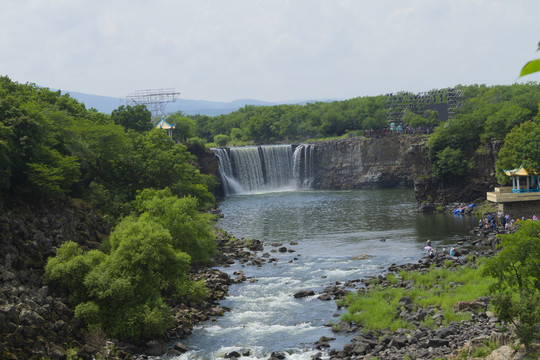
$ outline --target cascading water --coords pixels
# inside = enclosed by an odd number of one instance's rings
[[[213,149],[219,161],[219,170],[223,185],[225,195],[230,195],[244,191],[242,187],[234,177],[231,163],[228,152],[224,149]]]
[[[213,149],[219,160],[219,168],[225,195],[243,194],[302,189],[310,188],[314,175],[314,147],[310,145],[300,145],[293,151],[293,145],[266,145],[262,146],[235,147],[227,149]]]
[[[314,171],[314,167],[315,149],[312,145],[307,144],[303,144],[298,146],[295,150],[293,157],[293,176],[297,183],[297,188],[302,189],[311,188],[312,183],[315,175]]]

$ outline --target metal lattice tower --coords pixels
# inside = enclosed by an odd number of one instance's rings
[[[175,101],[180,94],[180,92],[176,92],[174,88],[167,89],[157,89],[139,90],[134,93],[126,95],[126,100],[134,103],[140,105],[146,105],[153,115],[159,115],[161,118],[164,114],[163,112],[167,103]]]
[[[387,102],[386,106],[388,123],[400,123],[405,110],[418,114],[433,105],[440,104],[447,104],[448,119],[452,118],[461,106],[459,98],[463,96],[464,91],[453,88],[445,88],[447,89],[433,90],[426,92],[417,93],[405,92],[401,92],[394,94],[387,94]]]

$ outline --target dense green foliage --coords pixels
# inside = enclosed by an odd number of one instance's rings
[[[382,96],[349,99],[342,101],[309,103],[304,106],[298,105],[256,106],[248,105],[230,114],[215,117],[201,116],[193,117],[196,122],[195,135],[209,142],[214,141],[214,137],[220,135],[228,136],[231,143],[269,143],[305,141],[310,138],[339,136],[351,132],[360,130],[381,128],[386,126],[386,98]]]
[[[137,105],[133,106],[127,105],[128,106],[123,105],[118,108],[112,111],[111,118],[114,122],[116,124],[123,126],[126,130],[129,129],[139,132],[143,132],[150,131],[153,127],[151,119],[152,115],[150,111],[143,105]]]
[[[121,221],[110,235],[108,251],[92,250],[84,253],[76,243],[67,242],[58,249],[57,256],[49,259],[45,269],[45,282],[58,284],[68,290],[70,303],[75,307],[75,315],[85,321],[91,329],[101,329],[118,338],[131,339],[163,335],[171,322],[171,311],[163,300],[163,294],[170,294],[184,302],[201,301],[205,295],[204,284],[190,281],[186,275],[192,260],[200,262],[208,261],[210,256],[215,252],[215,239],[209,225],[209,218],[198,213],[196,200],[190,197],[178,198],[168,189],[143,191],[134,202],[136,211]]]
[[[516,84],[508,86],[495,86],[491,87],[474,85],[459,88],[464,90],[463,106],[458,115],[437,128],[430,137],[427,144],[432,162],[432,169],[435,176],[442,179],[453,179],[467,173],[469,167],[474,167],[473,157],[477,149],[493,139],[504,141],[505,137],[514,127],[538,117],[538,104],[540,100],[540,87],[536,82],[526,84]],[[519,166],[526,159],[526,151],[519,154],[510,151],[511,155]],[[540,152],[540,142],[529,142],[527,151]],[[504,181],[502,176],[500,181]]]
[[[215,201],[209,189],[214,185],[214,177],[202,175],[196,167],[196,161],[184,145],[176,142],[163,131],[152,126],[150,112],[143,106],[121,106],[109,116],[90,109],[66,95],[29,84],[18,84],[5,77],[0,77],[0,202],[5,206],[22,201],[48,202],[61,198],[82,198],[116,226],[99,250],[83,250],[78,244],[68,241],[59,248],[55,257],[48,259],[45,271],[45,281],[65,289],[76,316],[85,321],[91,329],[101,329],[114,337],[130,339],[163,335],[171,322],[171,311],[164,301],[164,296],[188,303],[203,300],[208,292],[203,282],[191,282],[186,274],[193,263],[208,263],[216,250],[216,242],[207,217],[198,211],[213,205]],[[182,132],[187,136],[192,135],[188,130],[194,125],[188,118]],[[184,119],[178,118],[179,126]]]
[[[540,169],[540,149],[538,145],[540,140],[540,128],[537,122],[525,122],[519,126],[514,127],[505,137],[505,143],[498,155],[498,160],[496,164],[496,175],[499,182],[504,185],[508,183],[510,179],[503,171],[518,168],[523,165],[527,169]]]
[[[442,268],[432,269],[424,273],[416,271],[410,272],[399,272],[400,281],[413,281],[412,287],[408,288],[396,286],[384,287],[378,286],[368,291],[359,291],[348,294],[344,303],[347,307],[347,312],[342,316],[342,320],[360,324],[367,330],[390,328],[393,332],[400,328],[413,329],[414,325],[401,318],[396,310],[400,308],[399,300],[404,296],[410,297],[413,307],[420,307],[424,308],[433,307],[442,314],[442,323],[447,324],[451,322],[470,318],[470,313],[454,313],[453,306],[459,301],[469,301],[488,294],[489,286],[493,283],[493,279],[480,277],[481,268],[471,267],[461,267],[457,268]],[[430,327],[435,326],[432,316],[428,316],[422,320],[422,325]],[[398,283],[398,277],[392,273],[388,273],[387,280],[391,283]],[[453,265],[450,261],[447,265]]]
[[[464,95],[459,99],[461,106],[454,117],[440,125],[436,111],[426,110],[421,115],[405,110],[402,117],[404,123],[414,128],[425,127],[436,127],[427,144],[432,165],[432,173],[436,178],[444,180],[455,180],[468,173],[475,165],[474,156],[479,149],[493,140],[505,140],[506,135],[516,127],[537,117],[540,98],[540,85],[532,82],[525,84],[515,84],[507,86],[488,86],[482,85],[456,86]],[[365,130],[380,129],[388,126],[386,114],[387,97],[382,96],[356,98],[342,101],[309,103],[305,105],[246,106],[230,114],[215,117],[201,116],[192,116],[195,123],[194,132],[197,137],[218,146],[268,143],[301,142],[310,139],[340,137],[348,134],[363,135]],[[511,151],[515,168],[523,162],[532,168],[536,167],[530,158],[539,159],[535,154],[540,153],[540,142],[536,141],[532,133],[523,141],[518,154]],[[500,181],[507,181],[498,171]]]
[[[213,186],[213,178],[200,174],[195,165],[195,161],[184,145],[175,143],[165,132],[151,126],[149,111],[143,106],[122,106],[109,116],[99,113],[93,109],[87,110],[84,105],[66,95],[28,84],[24,85],[13,82],[8,77],[0,77],[0,198],[52,199],[60,197],[73,197],[85,199],[104,213],[114,218],[127,213],[125,204],[133,200],[138,192],[146,188],[162,189],[169,186],[177,196],[193,195],[198,199],[201,209],[215,202],[208,188]]]
[[[488,260],[484,271],[485,275],[495,278],[497,281],[492,284],[491,291],[495,295],[492,302],[498,315],[501,319],[514,325],[518,336],[527,347],[535,340],[540,340],[540,222],[531,220],[520,223],[519,228],[515,233],[508,235],[499,235],[501,239],[500,245],[501,251]]]

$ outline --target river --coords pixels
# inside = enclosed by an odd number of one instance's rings
[[[425,253],[424,246],[429,238],[436,249],[457,245],[458,240],[469,234],[476,221],[473,217],[442,214],[422,214],[415,212],[414,192],[410,189],[372,189],[348,191],[293,191],[231,196],[226,197],[219,205],[224,215],[217,225],[235,236],[263,240],[265,251],[279,260],[260,267],[237,265],[219,269],[233,275],[234,271],[242,270],[247,277],[255,280],[229,286],[229,295],[220,305],[231,309],[225,315],[196,326],[191,336],[181,341],[193,350],[176,359],[222,359],[228,352],[246,349],[250,353],[241,359],[267,359],[272,351],[286,351],[289,359],[310,359],[316,352],[313,345],[321,336],[336,337],[330,344],[334,348],[342,348],[349,340],[350,335],[333,333],[327,324],[338,322],[340,313],[334,301],[323,301],[314,296],[296,300],[292,295],[301,290],[313,290],[317,293],[329,285],[383,273],[389,265],[418,261]],[[294,252],[279,253],[275,244],[281,244]],[[368,259],[358,260],[358,255],[370,255]]]

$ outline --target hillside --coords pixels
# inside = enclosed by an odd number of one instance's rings
[[[174,102],[166,105],[166,113],[174,113],[180,111],[187,115],[199,115],[216,116],[231,113],[247,105],[264,106],[270,106],[282,104],[298,104],[302,105],[315,100],[295,100],[276,102],[269,102],[253,99],[241,99],[228,102],[223,102],[203,100],[197,100],[180,98]],[[100,112],[109,114],[120,106],[128,104],[125,98],[96,95],[69,91],[62,91],[63,94],[67,93],[72,97],[85,104],[86,108],[94,108]]]

